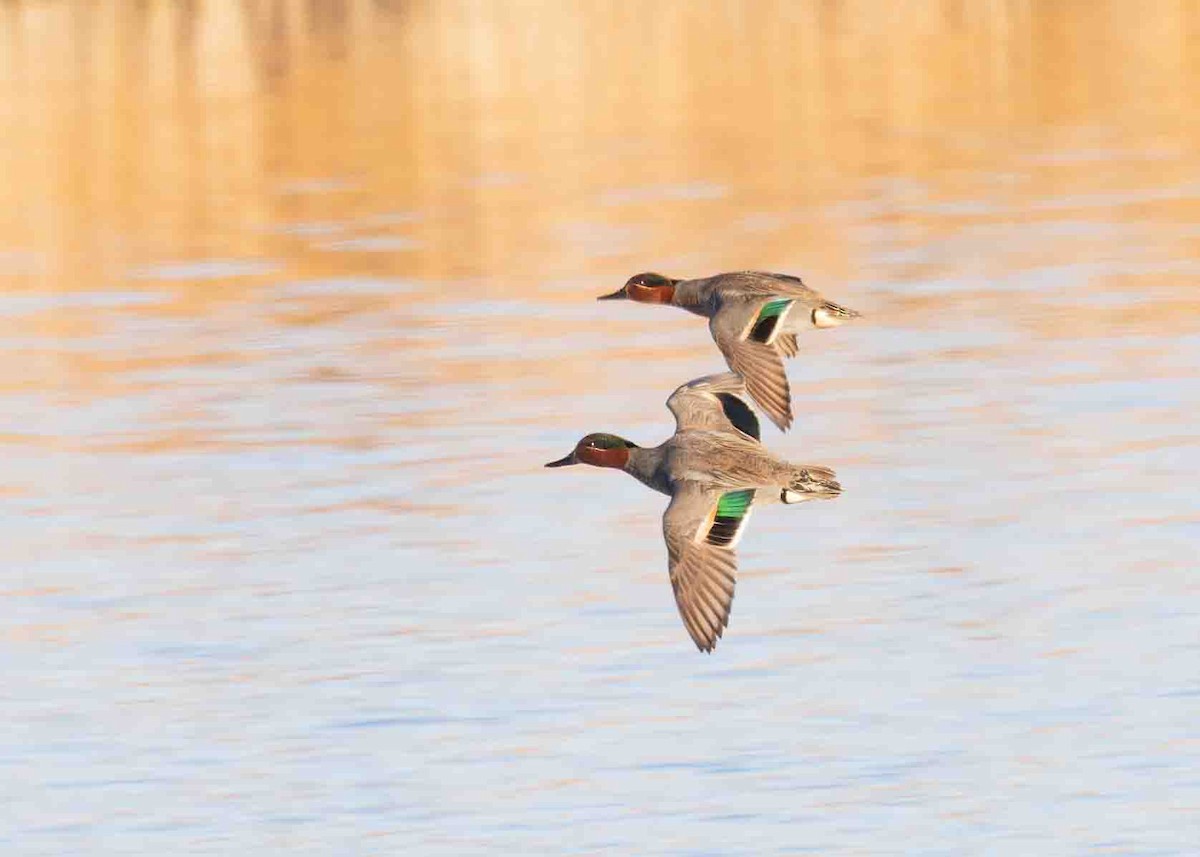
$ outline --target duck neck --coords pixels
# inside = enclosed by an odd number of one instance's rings
[[[675,283],[671,304],[698,315],[708,315],[708,307],[711,295],[705,290],[708,280],[682,280]]]
[[[664,467],[666,450],[664,444],[653,448],[634,447],[630,449],[628,459],[623,469],[644,484],[664,494],[670,494],[669,486]]]

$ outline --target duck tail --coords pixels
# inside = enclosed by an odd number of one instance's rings
[[[833,470],[822,466],[804,465],[795,468],[787,485],[781,490],[780,499],[785,504],[795,503],[815,499],[825,499],[838,496],[842,489]]]
[[[853,319],[862,317],[860,312],[827,301],[812,310],[811,318],[813,326],[820,328],[835,327]]]

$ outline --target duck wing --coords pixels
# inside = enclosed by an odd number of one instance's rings
[[[727,491],[693,482],[684,482],[679,485],[663,517],[663,531],[668,550],[670,579],[681,618],[690,636],[701,651],[711,652],[727,626],[733,598],[737,569],[735,548],[747,522],[755,493],[752,488]]]
[[[761,435],[759,421],[750,404],[744,380],[737,373],[729,372],[697,378],[677,388],[668,399],[666,404],[676,418],[677,432],[693,429],[728,431],[731,427],[747,437],[757,441]]]
[[[860,313],[827,300],[819,293],[804,284],[801,278],[786,274],[752,271],[721,274],[711,280],[716,284],[710,287],[725,297],[766,297],[792,300],[800,305],[799,311],[802,315],[807,314],[813,326],[818,328],[838,326],[848,321],[861,317]]]
[[[794,302],[789,299],[777,299],[769,297],[726,301],[710,319],[709,326],[714,340],[731,368],[744,378],[747,391],[776,425],[783,431],[787,431],[793,421],[789,384],[783,363],[783,355],[794,353],[795,341],[782,331],[786,317]]]
[[[745,294],[796,298],[808,305],[817,305],[825,301],[820,294],[804,284],[801,278],[793,275],[754,271],[745,271],[721,275],[721,291],[730,291]]]

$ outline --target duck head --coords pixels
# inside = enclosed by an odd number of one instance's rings
[[[632,276],[621,289],[614,293],[598,297],[597,300],[611,300],[626,299],[646,303],[672,303],[675,287],[679,280],[669,278],[657,273],[646,272]]]
[[[628,461],[631,449],[636,448],[636,444],[615,435],[603,433],[593,433],[582,438],[576,445],[572,452],[563,458],[547,463],[544,467],[559,467],[583,463],[599,467],[607,467],[623,469]]]

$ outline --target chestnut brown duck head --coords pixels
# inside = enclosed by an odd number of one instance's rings
[[[621,289],[611,294],[600,296],[596,300],[630,300],[642,303],[648,303],[669,304],[673,302],[675,286],[680,281],[672,279],[656,273],[646,272],[631,277]]]
[[[547,463],[544,467],[561,467],[582,463],[600,467],[609,467],[623,470],[629,462],[630,450],[638,448],[636,444],[613,434],[601,433],[592,433],[579,440],[571,453],[560,459]]]

